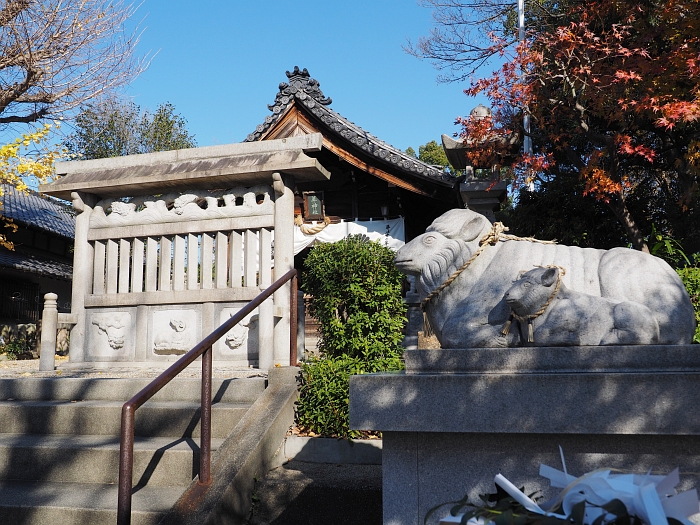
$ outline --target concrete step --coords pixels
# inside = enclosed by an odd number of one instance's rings
[[[19,379],[0,379],[0,524],[39,525],[87,525],[116,522],[120,430],[122,405],[150,383],[149,379],[23,378]],[[132,525],[155,525],[170,510],[199,471],[200,401],[201,384],[199,379],[176,379],[136,411],[133,482],[134,486]],[[257,399],[265,393],[267,382],[263,377],[213,381],[214,402],[212,408],[212,450],[218,450]]]
[[[119,450],[119,438],[110,436],[89,436],[61,435],[49,436],[18,434],[0,434],[0,479],[4,480],[88,483],[118,483]],[[135,485],[164,486],[188,486],[199,471],[199,440],[156,437],[152,438],[137,438],[134,447],[134,466],[133,477]],[[224,440],[212,438],[212,450],[216,450]]]
[[[0,401],[0,428],[4,433],[98,435],[118,436],[120,432],[122,402],[101,400],[79,401]],[[172,402],[147,402],[136,411],[135,424],[135,434],[141,436],[199,437],[199,402],[176,401]],[[250,406],[248,403],[215,403],[212,407],[212,438],[224,438],[228,435]]]
[[[0,378],[0,400],[24,400],[28,401],[53,400],[108,400],[119,401],[123,404],[151,382],[149,378],[125,379],[66,378],[53,377],[51,378]],[[226,379],[212,379],[213,401],[253,403],[264,390],[266,385],[266,379],[262,377]],[[155,395],[152,401],[180,401],[199,400],[201,393],[201,380],[196,379],[175,379]]]
[[[0,523],[16,525],[79,525],[108,524],[116,522],[117,495],[117,485],[82,483],[26,482],[11,481],[13,482],[0,482]],[[164,514],[171,508],[183,492],[182,487],[153,487],[147,486],[134,493],[132,501],[132,525],[156,525]]]

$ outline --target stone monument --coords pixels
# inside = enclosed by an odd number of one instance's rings
[[[293,267],[294,181],[327,180],[330,174],[309,153],[320,151],[322,142],[320,133],[286,139],[190,149],[108,159],[58,163],[57,171],[61,178],[40,188],[43,193],[71,200],[76,211],[76,223],[70,345],[70,366],[175,361],[261,292]],[[289,286],[283,287],[214,346],[213,358],[220,362],[265,368],[289,364]]]
[[[442,134],[442,142],[443,148],[452,167],[463,172],[464,180],[460,184],[460,193],[467,208],[482,214],[492,222],[495,222],[495,213],[507,196],[507,182],[501,180],[500,171],[502,166],[510,164],[520,147],[521,137],[515,133],[505,137],[494,137],[486,140],[491,143],[496,142],[499,153],[480,158],[478,163],[469,160],[467,154],[469,150],[480,145],[468,140],[456,140],[448,135]],[[470,111],[470,118],[477,119],[491,118],[492,111],[480,103]]]
[[[513,238],[471,210],[451,210],[397,253],[396,266],[416,277],[416,285],[442,349],[410,349],[404,353],[406,369],[404,373],[355,375],[350,378],[350,428],[383,432],[383,509],[385,525],[422,525],[428,511],[438,504],[456,501],[467,495],[472,503],[493,490],[494,477],[500,473],[527,493],[538,491],[545,501],[556,494],[538,474],[540,465],[560,465],[560,445],[564,452],[568,472],[578,476],[601,467],[641,473],[667,473],[680,467],[679,492],[700,486],[700,421],[696,414],[700,401],[700,347],[688,344],[694,329],[693,311],[682,283],[662,260],[629,249],[591,250]],[[432,525],[449,512],[449,505],[427,522]]]

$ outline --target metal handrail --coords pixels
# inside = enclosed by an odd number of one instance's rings
[[[212,483],[210,468],[211,462],[211,416],[212,394],[212,345],[287,282],[291,280],[290,307],[290,365],[297,365],[297,270],[291,269],[184,355],[122,406],[117,521],[117,525],[130,525],[131,519],[135,411],[152,397],[196,359],[202,355],[201,417],[200,442],[200,463],[198,485],[207,486]]]

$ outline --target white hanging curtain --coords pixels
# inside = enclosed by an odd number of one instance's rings
[[[294,254],[296,255],[306,248],[316,243],[336,242],[350,235],[363,234],[373,241],[378,241],[395,251],[402,247],[405,243],[404,219],[402,217],[397,219],[385,220],[357,221],[342,221],[337,224],[328,224],[316,234],[304,234],[301,227],[295,225],[294,232]]]

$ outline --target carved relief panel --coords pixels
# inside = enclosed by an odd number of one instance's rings
[[[88,360],[103,361],[117,361],[132,360],[134,353],[134,316],[132,311],[108,311],[101,310],[88,312],[86,326],[88,349],[87,356]]]
[[[151,328],[151,343],[149,347],[149,353],[154,356],[174,356],[183,355],[199,342],[199,331],[197,312],[193,309],[165,309],[152,311]]]
[[[247,316],[221,339],[215,345],[215,352],[221,359],[230,360],[240,360],[257,361],[258,357],[258,314],[255,311]],[[219,318],[219,326],[240,310],[240,308],[225,307],[221,310]]]

